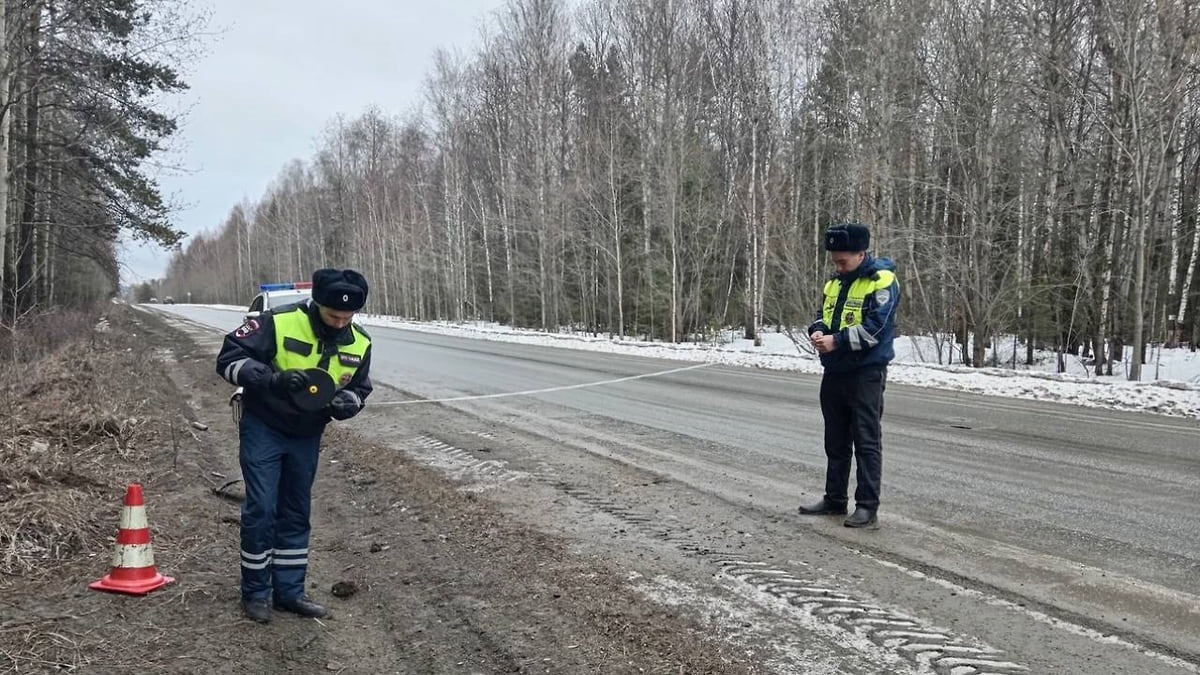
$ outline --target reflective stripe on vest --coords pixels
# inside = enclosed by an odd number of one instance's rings
[[[834,331],[862,324],[863,308],[866,298],[877,291],[889,288],[896,280],[895,274],[887,270],[880,270],[873,276],[859,277],[852,282],[841,309],[840,322],[834,322],[835,314],[839,311],[838,302],[842,289],[842,283],[840,279],[835,278],[828,281],[824,288],[823,322]]]
[[[323,344],[316,336],[305,306],[301,305],[293,310],[274,315],[276,347],[275,366],[280,371],[295,368],[321,368],[330,374],[340,389],[348,384],[361,364],[371,340],[351,324],[354,341],[349,345]],[[329,350],[327,363],[323,363],[322,347]]]

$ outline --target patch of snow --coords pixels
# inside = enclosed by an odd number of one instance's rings
[[[1149,354],[1155,361],[1142,366],[1150,378],[1157,372],[1160,378],[1131,383],[1120,376],[1089,376],[1080,358],[1068,356],[1069,372],[1055,373],[1057,355],[1053,352],[1035,352],[1035,366],[1022,370],[993,367],[979,368],[925,362],[921,359],[937,353],[932,338],[905,337],[896,340],[897,357],[889,369],[889,383],[962,391],[1009,398],[1045,400],[1092,407],[1149,412],[1200,419],[1200,354],[1186,349],[1153,349]],[[763,330],[759,347],[729,331],[713,341],[675,344],[577,333],[553,333],[515,328],[487,322],[417,322],[394,317],[359,313],[355,320],[365,326],[379,326],[490,340],[689,361],[818,374],[823,371],[814,354],[806,353],[783,331]],[[1124,372],[1121,362],[1116,363],[1113,372]]]

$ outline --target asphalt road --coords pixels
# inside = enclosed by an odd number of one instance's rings
[[[887,388],[884,422],[884,489],[880,529],[865,540],[853,531],[824,530],[855,550],[1029,603],[1107,633],[1110,626],[1130,640],[1196,662],[1200,653],[1200,522],[1193,510],[1200,501],[1200,421],[892,385]],[[824,470],[817,376],[718,366],[664,373],[692,364],[653,359],[467,339],[373,327],[373,379],[396,390],[381,389],[371,402],[402,401],[397,408],[422,404],[410,400],[487,396],[491,398],[445,402],[445,406],[502,419],[580,444],[601,439],[613,459],[669,477],[741,507],[791,515],[797,503],[820,496]],[[238,313],[177,304],[161,309],[229,331],[241,321]]]

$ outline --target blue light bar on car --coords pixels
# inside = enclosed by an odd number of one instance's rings
[[[295,288],[295,284],[291,282],[285,282],[287,283],[282,283],[260,284],[260,290],[264,292],[279,290],[290,290]]]

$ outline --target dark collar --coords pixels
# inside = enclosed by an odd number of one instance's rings
[[[321,341],[332,341],[339,345],[348,345],[354,342],[353,329],[351,323],[341,329],[335,329],[326,325],[320,316],[318,304],[310,300],[307,305],[306,311],[315,334]]]
[[[835,272],[830,278],[840,280],[844,282],[852,282],[861,277],[873,277],[877,272],[875,264],[875,258],[868,253],[860,265],[854,270],[843,275]]]

